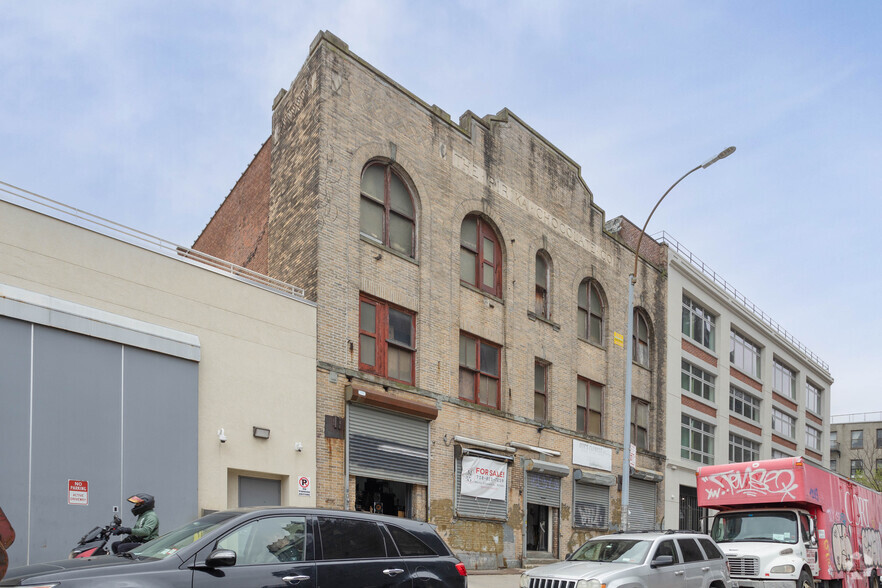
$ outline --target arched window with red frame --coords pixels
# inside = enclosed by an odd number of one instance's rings
[[[362,173],[360,207],[360,231],[362,235],[408,257],[415,258],[415,209],[413,196],[404,181],[391,165],[378,162],[374,162],[367,165]]]
[[[460,272],[461,282],[467,284],[498,297],[502,296],[502,255],[498,239],[495,232],[488,222],[480,216],[473,214],[467,216],[464,220],[461,227]]]

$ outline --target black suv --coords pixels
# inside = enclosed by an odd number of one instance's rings
[[[263,508],[250,510],[231,510],[210,514],[138,547],[127,554],[66,560],[11,569],[0,586],[39,586],[43,588],[99,588],[111,586],[189,588],[260,586],[267,587],[327,588],[369,586],[467,587],[466,568],[428,523],[393,517],[359,512],[288,508]]]

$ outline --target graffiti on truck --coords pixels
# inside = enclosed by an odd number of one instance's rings
[[[882,565],[882,535],[878,529],[864,527],[861,531],[861,550],[865,567],[869,568]]]
[[[853,566],[852,557],[852,543],[851,536],[848,525],[837,523],[832,526],[832,541],[831,550],[832,560],[837,571],[842,572],[846,572],[851,570]]]
[[[709,499],[715,499],[729,495],[734,496],[738,495],[755,497],[760,496],[779,496],[781,501],[795,498],[794,492],[799,487],[794,478],[794,474],[790,469],[772,470],[756,466],[756,464],[744,470],[731,470],[702,477],[702,481],[709,482],[705,490]]]

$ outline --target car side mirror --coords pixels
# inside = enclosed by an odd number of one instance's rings
[[[651,567],[655,568],[660,567],[668,566],[673,564],[673,557],[670,555],[662,555],[655,558],[651,563]]]
[[[235,565],[237,561],[237,555],[235,551],[226,549],[216,549],[208,556],[205,562],[205,566],[214,568],[219,567],[230,567]]]
[[[565,561],[569,561],[572,557],[573,554],[571,553],[567,553],[565,557]]]

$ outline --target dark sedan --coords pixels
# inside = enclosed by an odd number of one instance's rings
[[[466,569],[429,523],[365,513],[316,509],[272,508],[266,509],[224,511],[210,514],[123,555],[67,560],[11,569],[0,586],[26,586],[46,588],[159,587],[194,588],[259,586],[263,588],[410,587],[467,587]]]

